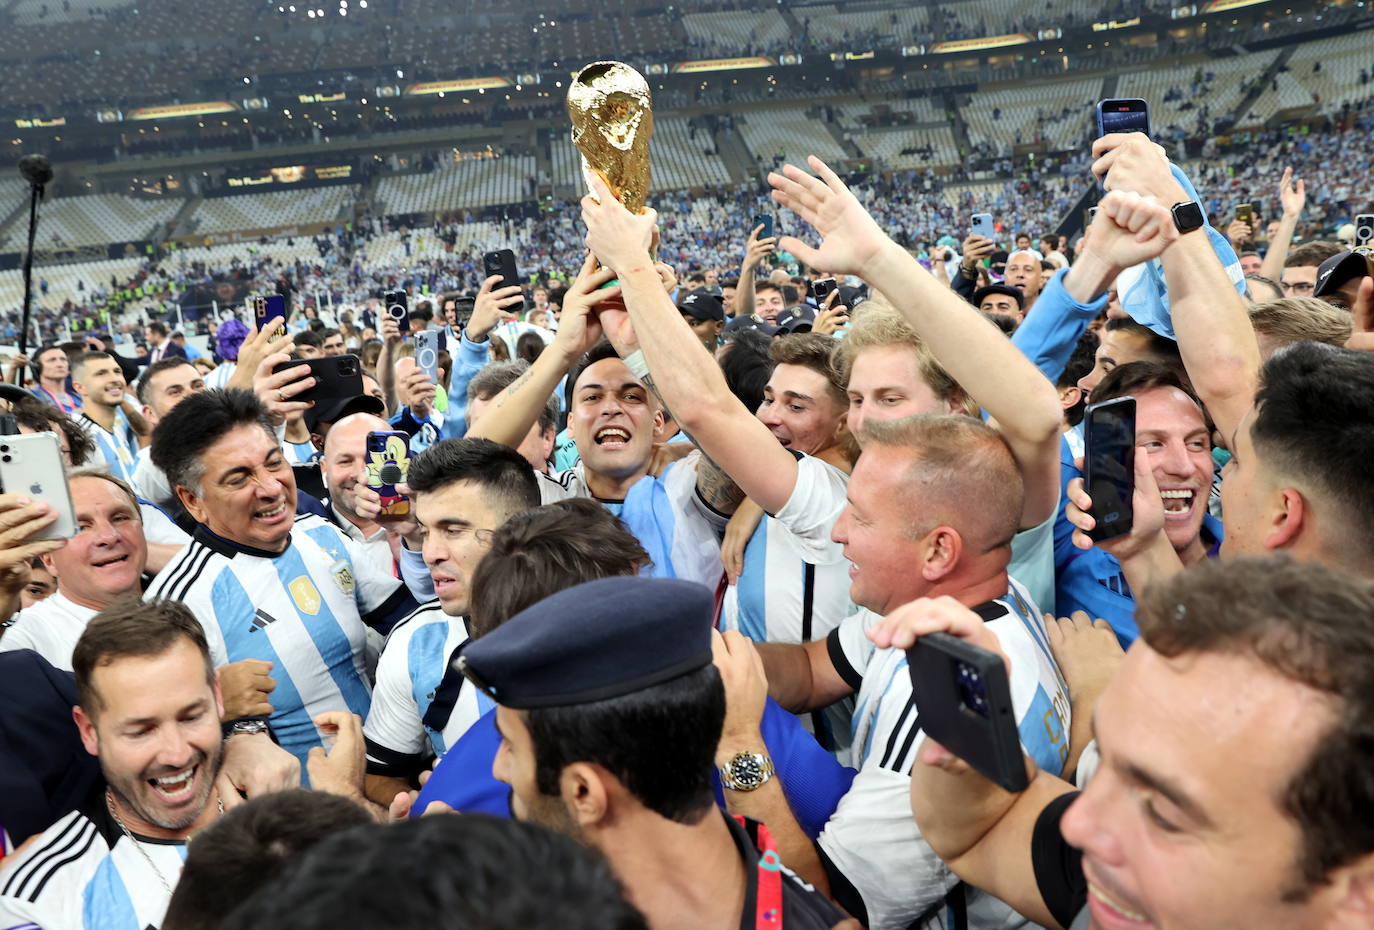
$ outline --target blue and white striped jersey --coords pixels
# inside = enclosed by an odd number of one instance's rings
[[[278,554],[239,545],[198,526],[191,543],[157,577],[145,596],[149,599],[161,597],[184,602],[205,628],[212,658],[216,667],[250,658],[271,661],[276,688],[269,697],[274,709],[269,721],[282,747],[304,760],[310,749],[323,743],[311,717],[328,710],[344,710],[366,719],[370,706],[370,689],[364,663],[365,625],[385,619],[410,597],[386,565],[376,564],[336,527],[313,513],[297,517],[288,547]]]
[[[841,677],[858,691],[853,723],[853,755],[859,772],[816,842],[833,871],[841,874],[864,901],[871,930],[903,930],[939,901],[959,881],[921,837],[910,809],[910,773],[924,740],[904,649],[876,649],[865,633],[882,619],[871,611],[860,610],[830,634],[828,641],[829,655]],[[1023,746],[1042,769],[1058,774],[1067,755],[1070,712],[1066,685],[1053,658],[1041,616],[1024,588],[1012,580],[1007,595],[977,607],[1011,663],[1011,693]],[[994,902],[979,901],[979,909],[992,909]]]
[[[43,833],[0,874],[0,927],[25,930],[158,930],[171,898],[165,886],[176,887],[187,852],[186,844],[165,840],[129,840],[101,806],[88,813],[72,811]]]
[[[826,499],[845,499],[848,476],[840,469],[812,457],[799,457],[798,485],[801,492],[795,491],[777,518],[765,515],[745,548],[743,572],[737,584],[725,592],[722,628],[737,630],[755,642],[800,643],[823,638],[856,609],[849,600],[850,578],[841,546],[829,540],[829,527],[807,528],[811,538],[799,535],[792,527],[798,522],[787,520],[795,506],[804,506],[819,493]],[[815,492],[800,488],[804,484],[817,487]]]
[[[115,414],[115,423],[113,431],[107,430],[84,412],[78,417],[78,423],[96,445],[98,458],[108,466],[111,473],[136,487],[134,476],[138,447],[124,411],[116,407]]]
[[[436,599],[423,605],[395,627],[387,639],[378,664],[371,708],[364,725],[369,774],[404,778],[418,774],[429,757],[441,755],[495,704],[449,667],[452,658],[469,637],[465,618],[447,616]]]
[[[694,452],[668,466],[659,476],[647,475],[636,481],[622,501],[594,498],[586,482],[583,465],[551,475],[535,471],[543,505],[576,497],[595,499],[621,520],[648,553],[651,561],[639,573],[646,577],[666,577],[694,581],[715,590],[724,572],[720,560],[720,542],[729,518],[711,509],[696,491],[697,467],[701,453]],[[403,548],[398,561],[402,577],[417,597],[433,597],[432,581],[420,553]]]

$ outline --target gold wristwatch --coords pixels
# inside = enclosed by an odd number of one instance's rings
[[[775,774],[775,769],[771,759],[765,754],[750,752],[740,752],[718,769],[721,782],[725,788],[736,791],[747,792],[756,790],[769,781]]]

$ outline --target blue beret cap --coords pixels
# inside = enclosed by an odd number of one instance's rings
[[[520,612],[489,633],[463,647],[456,661],[464,675],[502,706],[524,709],[585,704],[640,691],[695,671],[712,662],[713,593],[703,585],[680,580],[618,576],[584,583],[557,593]]]

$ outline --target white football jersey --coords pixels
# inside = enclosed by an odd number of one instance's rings
[[[407,593],[386,565],[376,564],[336,527],[315,515],[297,516],[288,547],[278,554],[238,545],[198,526],[191,543],[158,576],[146,593],[147,599],[166,598],[183,602],[203,625],[215,667],[250,658],[271,661],[276,688],[268,697],[274,709],[269,722],[282,747],[302,759],[323,741],[311,718],[324,711],[345,710],[366,719],[370,706],[370,686],[365,669],[366,624],[385,617],[403,601]]]

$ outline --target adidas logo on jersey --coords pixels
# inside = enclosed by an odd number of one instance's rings
[[[257,609],[254,616],[249,632],[253,633],[266,628],[267,625],[276,622],[276,618],[267,613],[261,609]]]

